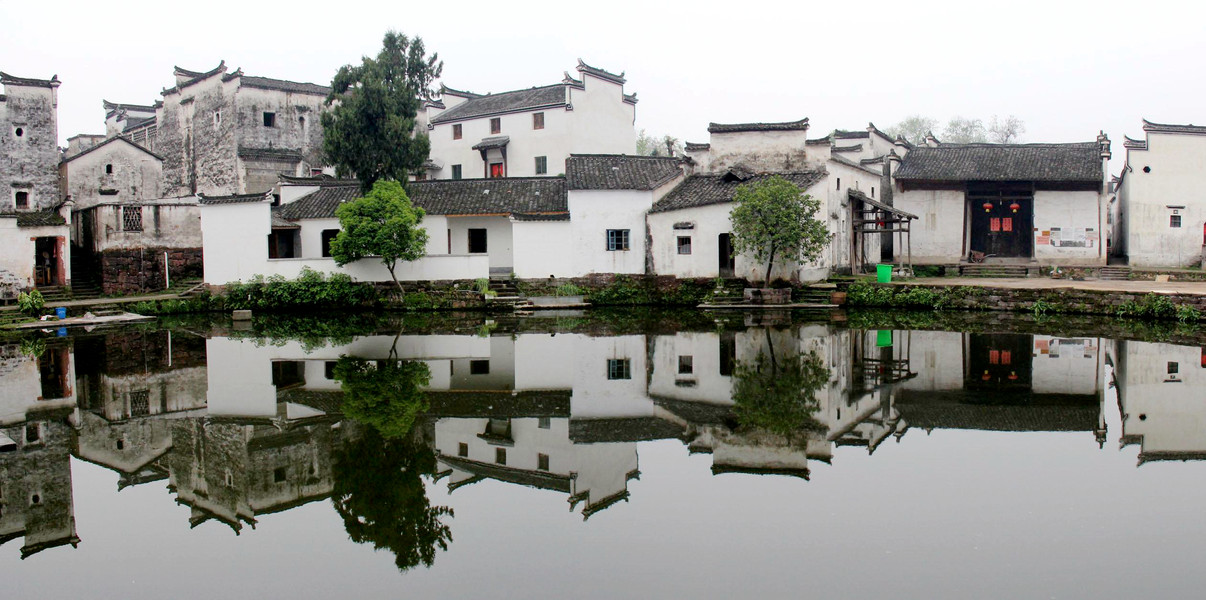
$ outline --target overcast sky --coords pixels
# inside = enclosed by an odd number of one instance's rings
[[[1103,128],[1115,142],[1115,172],[1122,163],[1121,135],[1142,136],[1141,117],[1159,122],[1206,123],[1202,58],[1206,53],[1206,20],[1200,3],[1010,3],[982,12],[979,2],[953,5],[918,1],[797,3],[727,2],[455,2],[338,2],[321,4],[274,2],[23,2],[0,0],[0,23],[8,24],[0,41],[0,70],[19,76],[60,79],[59,127],[61,140],[77,133],[103,133],[102,100],[150,104],[173,82],[172,65],[208,71],[222,61],[249,74],[326,84],[339,66],[376,52],[387,28],[418,36],[445,61],[443,83],[483,94],[554,83],[581,58],[593,66],[627,74],[626,91],[639,94],[636,128],[698,142],[707,141],[707,122],[787,121],[809,116],[814,138],[834,128],[862,128],[870,121],[885,129],[912,113],[939,118],[1017,114],[1028,126],[1022,141],[1090,141]]]

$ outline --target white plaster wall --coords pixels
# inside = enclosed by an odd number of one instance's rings
[[[582,335],[574,335],[576,348],[574,371],[574,389],[571,401],[571,411],[575,418],[609,418],[654,416],[655,406],[646,394],[646,353],[644,336],[589,337]],[[629,359],[631,379],[608,379],[608,359]]]
[[[1035,231],[1034,258],[1042,264],[1057,265],[1106,265],[1105,245],[1102,234],[1105,226],[1105,216],[1100,194],[1092,191],[1036,191],[1034,199],[1034,225]],[[1060,227],[1063,231],[1085,230],[1086,247],[1057,247],[1050,244],[1039,244],[1039,237],[1053,227]]]
[[[542,222],[512,221],[513,243],[513,258],[515,275],[520,278],[568,277],[579,274],[574,268],[573,253],[568,251],[574,244],[572,227],[570,221],[546,221]]]
[[[339,268],[331,258],[268,259],[267,239],[270,229],[269,205],[265,203],[243,203],[226,205],[210,205],[202,207],[202,232],[205,248],[203,259],[206,283],[221,285],[228,282],[248,280],[256,275],[270,276],[279,275],[289,278],[296,278],[306,266],[318,272],[345,272],[357,281],[392,281],[388,271],[377,259],[364,259]],[[489,276],[488,256],[484,255],[459,255],[435,254],[412,262],[398,263],[395,270],[399,281],[450,279],[474,279]],[[309,235],[317,236],[328,224],[313,224]],[[311,237],[311,246],[318,255],[317,237]],[[307,246],[303,240],[303,253]]]
[[[193,200],[186,199],[181,203],[169,201],[141,204],[143,226],[141,231],[123,231],[122,205],[104,204],[94,208],[96,251],[113,249],[132,249],[152,247],[173,248],[202,248],[199,205]]]
[[[560,106],[509,114],[488,116],[456,122],[462,126],[462,139],[453,140],[453,123],[440,123],[428,132],[431,142],[430,158],[440,161],[442,168],[434,173],[434,179],[453,179],[452,166],[459,163],[462,167],[462,179],[486,178],[488,171],[479,151],[471,148],[485,138],[499,136],[509,136],[505,164],[507,177],[535,177],[535,157],[544,155],[547,159],[548,176],[564,174],[565,160],[572,150],[573,129],[571,123],[572,113]],[[533,129],[533,113],[544,112],[544,129]],[[490,122],[491,118],[500,118],[500,133],[491,133]],[[489,156],[492,162],[502,161],[501,154],[495,150]]]
[[[897,190],[894,196],[894,207],[918,216],[912,223],[912,259],[915,264],[947,264],[959,262],[963,256],[963,244],[965,232],[965,200],[963,191],[949,190],[912,190],[904,192]]]
[[[74,367],[74,354],[67,352],[68,361],[67,370],[68,394],[64,398],[41,400],[43,390],[40,371],[37,359],[19,352],[14,345],[5,351],[0,360],[5,369],[0,374],[0,426],[6,426],[27,421],[26,415],[31,410],[43,410],[75,406],[76,400],[74,389],[76,381]],[[46,352],[56,351],[53,347]]]
[[[455,358],[450,360],[450,390],[475,390],[508,391],[515,389],[515,366],[514,343],[510,336],[497,335],[486,338],[489,344],[489,358]],[[488,361],[487,373],[472,373],[471,361]]]
[[[710,167],[713,172],[719,172],[739,163],[758,171],[785,171],[802,170],[808,167],[808,148],[805,144],[808,130],[796,131],[771,131],[720,133],[710,133]]]
[[[272,370],[271,363],[285,348],[258,347],[252,341],[227,338],[211,338],[206,341],[208,384],[208,411],[210,415],[271,418],[276,415],[277,391],[272,382]],[[293,357],[305,356],[298,347]]]
[[[302,258],[322,258],[322,232],[328,230],[340,230],[339,219],[331,218],[329,219],[307,219],[297,222],[301,227],[300,233]],[[421,220],[420,226],[425,229],[428,235],[428,240],[426,246],[426,253],[430,255],[448,255],[447,230],[447,219],[439,215],[434,216],[428,215]]]
[[[653,192],[632,190],[571,190],[568,195],[573,243],[573,262],[575,275],[594,273],[645,274],[645,216],[653,202]],[[607,233],[608,229],[629,229],[629,251],[607,251]]]
[[[901,332],[893,332],[897,342],[909,341],[906,345],[910,350],[908,357],[912,371],[918,375],[901,383],[905,389],[928,391],[940,391],[961,390],[964,386],[964,353],[963,336],[962,332],[917,331]],[[874,346],[874,338],[869,343]]]
[[[673,335],[657,336],[654,341],[653,369],[649,385],[649,396],[727,405],[732,405],[732,376],[720,375],[720,336],[715,333],[680,332]],[[679,373],[679,358],[683,356],[691,356],[692,373]]]
[[[1206,403],[1202,402],[1202,390],[1206,383],[1206,369],[1201,367],[1201,349],[1197,347],[1129,341],[1125,343],[1125,371],[1117,371],[1124,434],[1142,436],[1142,449],[1146,452],[1206,452]],[[1169,363],[1177,363],[1178,374],[1168,374]]]
[[[71,244],[66,242],[69,238],[69,224],[65,226],[35,227],[18,227],[16,217],[0,217],[0,258],[0,293],[12,287],[22,290],[34,287],[35,253],[36,243],[33,238],[42,237],[61,237],[64,241],[61,248],[65,273],[69,283],[70,273],[70,254]]]
[[[1089,395],[1098,393],[1100,376],[1104,365],[1102,361],[1101,342],[1100,338],[1060,338],[1052,336],[1034,335],[1031,380],[1031,388],[1034,393],[1075,394]],[[1043,346],[1048,348],[1047,354],[1040,351]]]
[[[570,153],[619,154],[635,154],[636,134],[634,124],[636,107],[623,101],[623,86],[583,73],[584,90],[569,88],[569,101],[573,108],[569,114],[572,136],[569,142]],[[565,165],[561,162],[562,172]]]
[[[514,342],[514,354],[515,390],[553,390],[572,389],[574,385],[576,346],[584,339],[580,336],[561,334],[520,334]]]
[[[512,226],[509,217],[446,217],[445,235],[451,234],[451,254],[488,258],[489,268],[508,269],[513,267]],[[487,252],[483,254],[468,254],[468,229],[487,229]],[[445,246],[438,252],[445,253],[449,249],[446,242]]]
[[[1201,265],[1203,245],[1203,226],[1206,221],[1206,192],[1201,185],[1201,174],[1206,172],[1206,136],[1148,133],[1148,150],[1127,149],[1127,161],[1130,171],[1126,173],[1122,190],[1127,237],[1125,243],[1130,265],[1144,267],[1180,267]],[[1172,210],[1168,206],[1185,206],[1178,211],[1182,218],[1182,227],[1173,229],[1169,223]],[[1150,167],[1150,173],[1143,172],[1144,167]]]

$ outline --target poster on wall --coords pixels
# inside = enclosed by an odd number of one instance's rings
[[[1039,235],[1035,242],[1040,245],[1047,243],[1054,247],[1067,248],[1092,248],[1099,239],[1099,233],[1093,228],[1064,228],[1054,227],[1049,231],[1044,231],[1040,233],[1049,235]]]

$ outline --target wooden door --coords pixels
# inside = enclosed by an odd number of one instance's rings
[[[1033,229],[1033,200],[1029,198],[971,198],[972,220],[970,249],[996,257],[1019,257],[1028,258],[1032,256]]]
[[[719,273],[721,277],[733,277],[735,273],[735,258],[732,248],[730,234],[725,233],[718,236],[718,261]]]

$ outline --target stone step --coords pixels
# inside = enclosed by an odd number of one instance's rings
[[[960,265],[960,275],[966,277],[991,277],[1014,278],[1026,278],[1029,274],[1029,268],[1023,265],[991,265],[976,264],[972,265]]]

